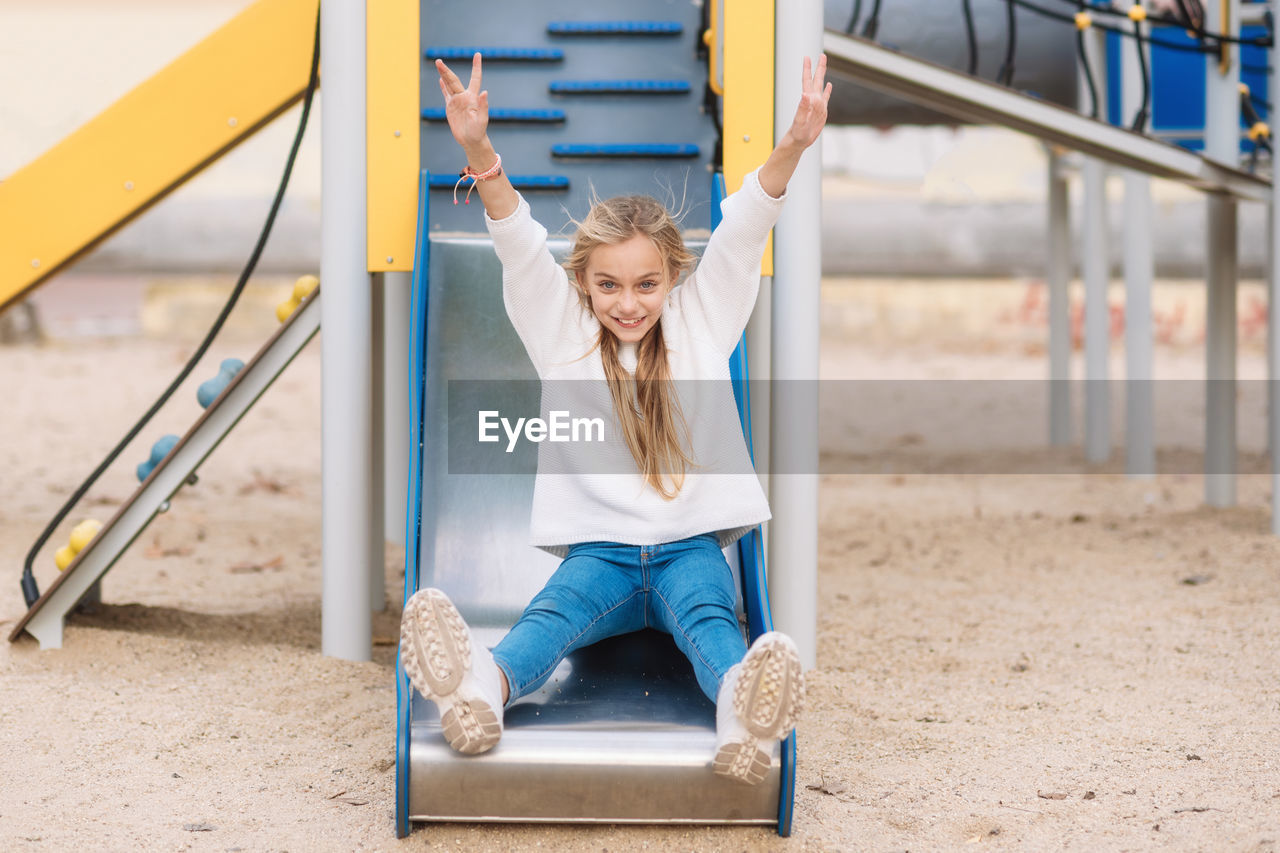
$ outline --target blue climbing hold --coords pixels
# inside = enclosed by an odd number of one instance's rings
[[[200,406],[206,408],[223,392],[231,381],[245,364],[239,359],[231,358],[224,360],[221,364],[218,375],[200,385],[197,391],[197,399]]]
[[[154,469],[175,447],[179,440],[178,435],[168,434],[157,440],[153,446],[148,460],[138,465],[136,471],[137,478],[141,482],[146,480]]]

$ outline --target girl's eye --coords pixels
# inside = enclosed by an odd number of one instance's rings
[[[657,283],[652,281],[647,281],[642,283],[641,287],[644,289],[651,289],[657,287]]]
[[[602,289],[607,290],[612,289],[615,285],[609,281],[601,281],[598,286]]]

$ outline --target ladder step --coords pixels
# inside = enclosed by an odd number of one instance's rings
[[[448,61],[471,60],[475,53],[479,52],[485,62],[556,62],[564,59],[564,51],[557,48],[527,48],[462,46],[464,47],[428,47],[424,52],[426,59],[433,61],[437,59]]]
[[[495,122],[528,123],[549,123],[564,122],[566,118],[564,110],[555,109],[491,109],[489,113],[489,120]],[[429,121],[446,121],[446,113],[444,108],[427,108],[422,110],[422,119]]]
[[[517,190],[568,190],[570,183],[568,177],[557,175],[509,175],[509,180]],[[441,189],[452,190],[458,183],[458,177],[442,174],[431,174],[429,180],[430,189],[437,190]],[[459,189],[465,189],[471,182],[464,182]]]
[[[683,80],[569,80],[551,82],[549,89],[552,94],[566,95],[575,94],[599,95],[622,94],[651,95],[686,94],[691,91],[691,83]]]
[[[564,144],[552,146],[552,156],[566,158],[623,158],[627,159],[648,158],[697,158],[700,152],[698,145],[688,144],[611,144],[603,145]]]
[[[563,36],[667,36],[680,35],[684,29],[679,21],[659,21],[621,20],[619,21],[562,21],[549,23],[547,28],[548,34]]]

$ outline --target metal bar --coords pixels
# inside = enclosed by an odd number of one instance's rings
[[[1106,194],[1106,168],[1103,160],[1086,155],[1082,171],[1084,202],[1082,261],[1082,272],[1085,294],[1084,319],[1085,375],[1085,456],[1087,461],[1095,463],[1106,461],[1111,453],[1109,373],[1110,331],[1109,285],[1108,206]],[[1105,42],[1100,31],[1085,35],[1086,54],[1096,79],[1106,80]],[[1105,116],[1108,111],[1105,88],[1097,87],[1098,113]]]
[[[1205,500],[1211,506],[1225,507],[1236,504],[1236,344],[1238,260],[1237,205],[1235,199],[1223,194],[1212,194],[1207,202],[1208,230],[1207,250],[1208,266],[1206,332],[1206,361]],[[1206,55],[1206,105],[1205,156],[1228,164],[1239,159],[1239,48],[1224,43],[1221,56]],[[1206,4],[1206,25],[1210,30],[1239,35],[1239,1]]]
[[[409,457],[410,329],[412,273],[385,273],[384,314],[383,328],[384,334],[384,490],[385,536],[388,541],[404,546],[406,505],[410,461]]]
[[[1071,411],[1070,372],[1071,338],[1069,307],[1069,286],[1071,278],[1071,264],[1069,186],[1064,170],[1063,154],[1051,147],[1049,151],[1048,176],[1048,271],[1047,275],[1049,342],[1049,443],[1054,446],[1068,445],[1071,441]]]
[[[1154,370],[1152,308],[1152,290],[1154,274],[1154,252],[1152,244],[1152,206],[1150,177],[1128,169],[1124,176],[1124,235],[1123,257],[1125,281],[1125,438],[1126,474],[1131,477],[1153,477],[1155,473]],[[1126,40],[1122,47],[1122,98],[1121,123],[1131,124],[1142,106],[1144,84],[1139,51],[1146,53],[1149,68],[1149,47],[1135,40]],[[1150,28],[1140,24],[1144,33]]]
[[[1280,216],[1276,215],[1280,200],[1275,196],[1274,186],[1268,212],[1268,264],[1267,268],[1268,312],[1267,368],[1269,406],[1267,411],[1268,443],[1270,463],[1272,507],[1271,528],[1273,535],[1280,535],[1280,452],[1280,420],[1277,416],[1277,383],[1280,379],[1280,335],[1277,331],[1280,315],[1277,305],[1280,294],[1280,273],[1276,255],[1280,240]],[[1280,63],[1273,60],[1269,80],[1269,91],[1273,99],[1280,90]],[[1270,6],[1273,16],[1280,16],[1280,0],[1272,0]],[[1274,127],[1276,121],[1273,113],[1267,117]]]
[[[1246,200],[1263,201],[1269,199],[1268,181],[1168,144],[1081,115],[1075,111],[1022,94],[936,64],[904,55],[861,38],[826,30],[823,41],[830,69],[870,88],[891,94],[978,124],[998,124],[1101,159],[1157,177],[1179,181],[1201,189],[1227,192]]]
[[[816,664],[817,496],[818,445],[816,395],[819,361],[820,284],[821,140],[804,156],[788,186],[789,199],[775,228],[775,298],[772,308],[773,371],[774,385],[771,439],[771,508],[773,513],[768,570],[775,625],[795,639],[804,667]],[[796,0],[778,11],[776,21],[775,140],[788,130],[800,95],[799,72],[804,56],[816,57],[821,50],[822,4],[813,0]]]
[[[369,538],[370,552],[367,567],[369,582],[370,607],[374,613],[386,609],[385,563],[386,559],[385,514],[385,386],[385,304],[386,274],[373,274],[371,300],[371,352],[370,411],[371,415],[370,492],[370,508],[371,534]]]
[[[14,629],[9,639],[16,640],[25,630],[37,639],[42,648],[61,648],[65,617],[120,558],[170,498],[180,489],[318,330],[321,311],[318,291],[304,302],[287,322],[216,399],[97,536],[60,575]]]
[[[363,0],[331,0],[321,5],[325,108],[322,112],[322,180],[324,192],[321,222],[321,279],[325,284],[322,348],[322,525],[323,559],[322,645],[323,654],[357,661],[370,660],[372,620],[367,564],[372,549],[370,384],[372,373],[370,278],[366,268],[365,11]]]

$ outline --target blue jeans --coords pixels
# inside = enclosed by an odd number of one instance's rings
[[[494,659],[508,680],[510,702],[537,689],[548,679],[561,660],[572,651],[607,638],[649,627],[667,632],[692,663],[700,688],[714,703],[723,675],[746,654],[746,644],[735,612],[735,589],[731,571],[714,535],[706,534],[679,541],[645,547],[596,541],[574,545],[542,591],[537,594],[512,629],[493,650]]]

